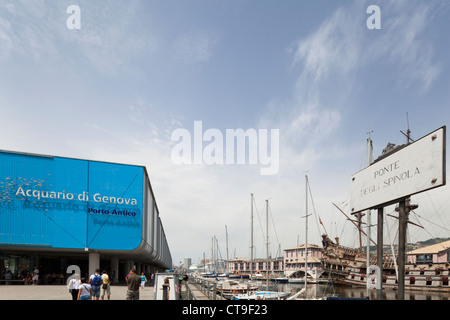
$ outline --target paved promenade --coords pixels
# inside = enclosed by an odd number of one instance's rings
[[[66,286],[62,285],[40,285],[36,286],[30,285],[0,285],[0,300],[71,300],[72,298]],[[110,300],[126,300],[126,295],[127,287],[124,285],[113,286],[111,288],[111,295]],[[140,291],[140,300],[154,300],[154,287],[145,287],[145,289]],[[108,299],[105,295],[104,300]]]

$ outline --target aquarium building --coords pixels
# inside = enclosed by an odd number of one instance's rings
[[[117,276],[117,280],[124,279],[130,268],[134,267],[140,272],[149,273],[171,268],[172,260],[168,244],[146,168],[139,166],[7,151],[0,151],[0,268],[3,273],[8,270],[17,275],[37,267],[40,271],[40,279],[45,282],[46,274],[67,273],[70,266],[79,266],[81,274],[91,274],[97,268],[104,269]]]

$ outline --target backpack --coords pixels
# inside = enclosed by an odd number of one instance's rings
[[[92,280],[91,285],[94,286],[100,286],[101,284],[101,276],[96,274],[94,274],[94,278]]]

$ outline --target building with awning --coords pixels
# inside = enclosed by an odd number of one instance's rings
[[[144,166],[132,165],[8,151],[0,151],[0,269],[8,269],[17,274],[26,269],[39,268],[41,273],[66,272],[67,268],[74,265],[80,266],[82,274],[92,274],[96,268],[115,273],[120,279],[124,278],[130,268],[135,267],[141,272],[152,272],[172,268],[172,260],[168,243],[147,171]]]
[[[407,252],[407,263],[450,263],[450,240],[447,241],[431,245],[420,248]]]

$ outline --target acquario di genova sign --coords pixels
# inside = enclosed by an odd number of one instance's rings
[[[22,196],[25,198],[31,198],[39,200],[51,199],[60,200],[78,201],[87,202],[92,201],[101,204],[115,204],[137,206],[137,200],[133,198],[129,198],[108,196],[101,195],[100,193],[95,193],[91,198],[88,192],[83,191],[82,193],[77,194],[62,192],[31,189],[24,189],[19,186],[16,192],[16,196]],[[136,215],[136,213],[128,210],[119,210],[113,209],[111,212],[107,209],[101,208],[103,209],[88,208],[88,213],[98,214],[134,216]]]

